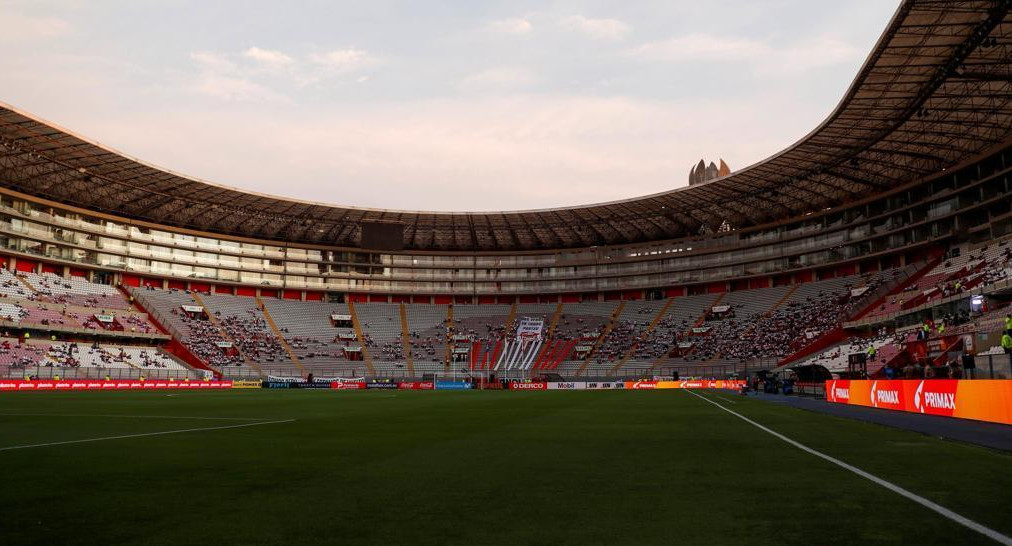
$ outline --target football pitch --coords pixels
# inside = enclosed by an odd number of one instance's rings
[[[1012,535],[1012,454],[740,397],[727,391],[624,391],[479,392],[239,390],[214,392],[82,392],[6,393],[0,396],[0,508],[0,545],[54,544],[502,544],[996,544],[994,540],[869,479],[788,442],[723,409],[719,405],[822,454],[851,465],[1006,536]]]

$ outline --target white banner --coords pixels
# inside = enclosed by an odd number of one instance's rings
[[[102,315],[96,314],[95,317],[99,322],[106,323],[111,323],[114,321],[114,317],[111,315]]]
[[[865,286],[866,287],[861,287],[852,289],[851,292],[851,296],[855,298],[859,297],[866,293],[869,289],[869,287]]]
[[[334,321],[351,321],[352,319],[351,315],[337,314],[331,314],[330,318]]]
[[[708,332],[710,328],[708,327],[693,327],[691,331],[692,331],[693,334],[702,334]]]
[[[202,306],[194,305],[182,305],[181,307],[185,312],[194,313],[203,313],[204,309]]]
[[[214,343],[220,348],[230,348],[234,345],[231,342],[227,341],[218,341]]]
[[[713,306],[710,310],[714,313],[724,313],[730,310],[730,305],[719,305],[717,306]]]
[[[544,325],[544,321],[540,319],[528,317],[522,317],[516,332],[517,337],[532,337],[540,339]]]

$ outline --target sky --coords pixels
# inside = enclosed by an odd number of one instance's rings
[[[340,205],[413,210],[510,210],[586,204],[661,192],[686,185],[689,170],[699,159],[727,161],[733,171],[769,157],[812,131],[836,106],[898,6],[898,0],[690,0],[589,1],[575,0],[336,1],[0,0],[0,101],[144,161],[191,177],[257,192]]]

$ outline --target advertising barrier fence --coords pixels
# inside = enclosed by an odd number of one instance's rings
[[[825,382],[826,398],[829,402],[976,420],[1007,424],[1012,424],[1012,380],[829,380]]]
[[[270,378],[266,380],[189,381],[173,380],[112,380],[108,381],[76,379],[66,380],[0,380],[0,391],[96,390],[183,389],[251,389],[260,388],[283,389],[325,389],[348,390],[385,389],[414,390],[469,390],[475,387],[470,383],[450,381],[390,382],[370,382],[350,380],[309,382],[305,380]],[[695,388],[737,389],[741,387],[741,381],[652,381],[572,382],[514,381],[507,384],[510,390],[551,390],[660,389]]]

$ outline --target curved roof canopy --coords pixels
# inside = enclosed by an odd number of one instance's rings
[[[1008,140],[1012,131],[1012,25],[1008,0],[949,1],[907,0],[903,2],[838,106],[822,124],[791,147],[761,162],[714,181],[639,198],[585,206],[525,211],[469,213],[399,211],[333,206],[257,194],[200,181],[140,162],[8,107],[0,107],[0,186],[70,205],[164,225],[267,240],[361,247],[362,222],[402,223],[404,249],[460,251],[512,251],[609,245],[678,238],[716,229],[725,221],[739,229],[801,215],[878,193],[937,172]]]

